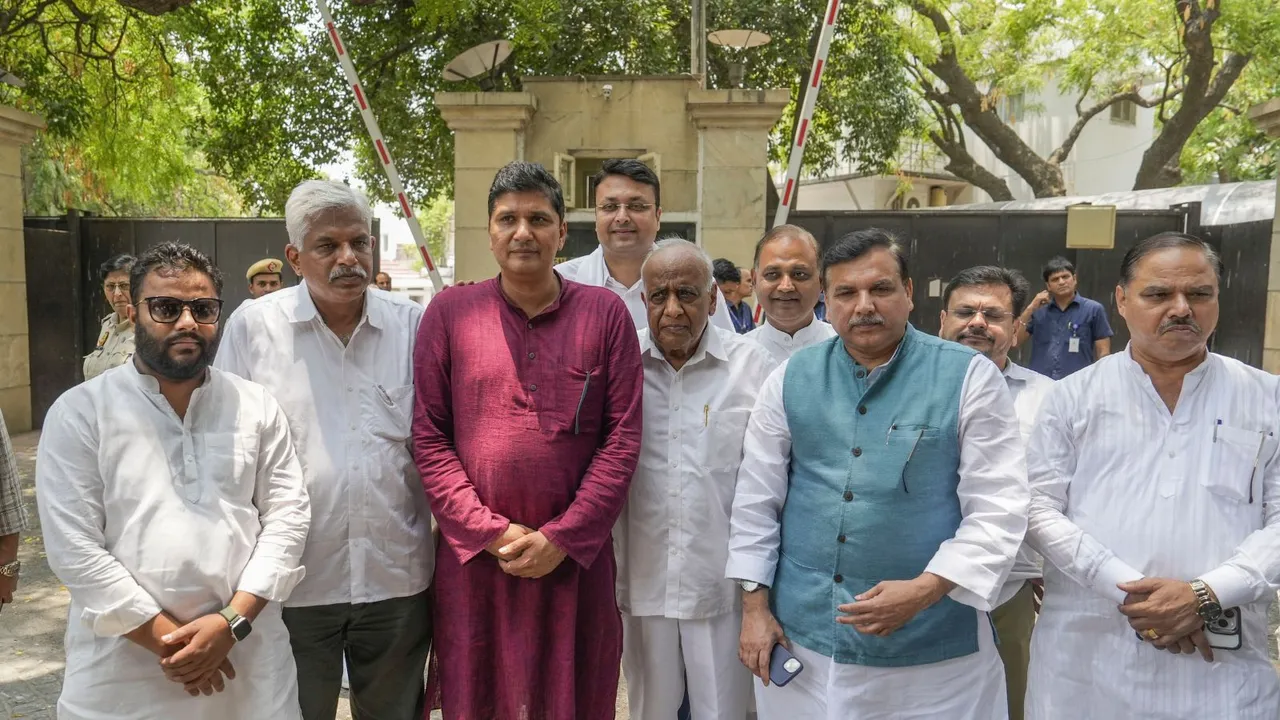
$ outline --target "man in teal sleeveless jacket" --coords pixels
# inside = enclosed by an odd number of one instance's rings
[[[821,271],[830,321],[840,336],[802,350],[769,376],[749,422],[733,509],[727,576],[742,583],[744,616],[739,655],[758,677],[756,696],[760,720],[804,720],[928,718],[932,720],[1004,720],[1007,715],[1003,670],[989,616],[1026,530],[1029,495],[1018,425],[1006,384],[994,363],[974,350],[921,333],[907,323],[912,291],[902,246],[886,231],[871,229],[848,234],[825,251]],[[783,688],[770,683],[769,658],[776,643],[789,647],[805,668]]]

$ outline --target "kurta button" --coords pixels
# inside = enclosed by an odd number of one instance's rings
[[[860,379],[865,377],[866,373],[862,370],[858,370],[856,373],[856,377]]]
[[[537,391],[538,388],[536,384],[532,384],[531,386],[530,384],[530,390],[533,391]]]
[[[838,574],[836,574],[833,579],[835,583],[842,583],[843,579],[842,575]]]
[[[867,409],[865,405],[860,405],[858,408],[858,413],[861,415],[865,415],[867,411]]]
[[[846,535],[842,534],[840,534],[837,539],[838,542],[842,544],[846,542]]]
[[[534,328],[533,327],[532,321],[527,323],[527,328],[530,329]]]
[[[528,358],[531,359],[535,359],[537,353],[531,352],[528,353]]]
[[[860,457],[862,453],[862,451],[860,447],[857,447],[853,448],[852,453],[855,457]]]
[[[852,501],[854,497],[852,491],[846,491],[843,496],[843,497],[846,502]]]

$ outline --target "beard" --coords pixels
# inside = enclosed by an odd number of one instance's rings
[[[156,338],[139,325],[135,333],[135,353],[142,362],[161,377],[173,381],[183,381],[190,380],[202,374],[212,362],[220,341],[221,327],[211,342],[194,333],[188,332],[174,333],[164,338]],[[184,340],[191,340],[197,343],[200,348],[199,354],[193,357],[181,360],[175,359],[169,354],[169,350],[174,343]]]

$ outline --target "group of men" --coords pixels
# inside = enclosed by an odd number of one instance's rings
[[[823,718],[1035,719],[1277,717],[1280,683],[1266,655],[1266,611],[1280,581],[1280,385],[1275,377],[1207,351],[1217,320],[1220,262],[1200,239],[1169,232],[1138,243],[1125,255],[1114,299],[1133,337],[1128,347],[1056,382],[1009,361],[1029,305],[1026,279],[998,266],[965,269],[946,286],[939,338],[911,326],[913,286],[903,247],[884,230],[859,230],[821,249],[803,228],[778,226],[757,242],[752,272],[765,320],[749,334],[736,334],[709,255],[681,238],[657,240],[661,214],[658,178],[637,160],[606,161],[594,184],[599,250],[557,267],[567,230],[562,189],[541,165],[513,162],[495,176],[488,198],[490,247],[501,274],[439,294],[427,307],[369,289],[373,250],[367,201],[340,183],[306,181],[286,203],[287,260],[302,282],[244,305],[221,327],[221,273],[197,250],[168,242],[143,254],[129,272],[138,333],[133,360],[65,393],[49,411],[37,461],[37,491],[49,562],[72,595],[61,718],[334,718],[344,658],[356,718],[418,718],[439,700],[447,720],[613,719],[620,667],[626,675],[632,718],[670,720],[686,698],[693,718],[741,720],[753,704],[762,720]],[[1032,337],[1062,333],[1033,316]],[[1084,320],[1065,318],[1062,326],[1081,342]],[[1044,603],[1037,620],[1032,587],[1043,576]],[[428,688],[421,683],[429,646],[434,657]],[[829,324],[814,316],[820,292]]]

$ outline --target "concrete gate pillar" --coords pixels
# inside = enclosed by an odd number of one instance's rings
[[[494,276],[498,269],[489,249],[487,197],[495,173],[507,163],[524,158],[525,130],[538,105],[536,97],[526,92],[443,92],[435,94],[435,102],[448,126],[454,132],[455,148],[454,196],[455,200],[454,282],[483,280]]]
[[[1273,226],[1270,249],[1269,272],[1262,366],[1265,371],[1280,375],[1280,181],[1277,181],[1277,206]],[[1272,137],[1280,137],[1280,97],[1266,103],[1256,106],[1249,111],[1250,117],[1258,127]]]
[[[741,267],[752,266],[754,246],[770,222],[766,215],[766,183],[771,182],[767,170],[768,135],[789,101],[789,91],[785,89],[761,90],[691,90],[687,97],[687,110],[698,132],[700,237],[702,246],[714,258],[725,257]]]
[[[0,106],[0,408],[10,433],[26,432],[32,427],[27,296],[23,225],[23,192],[20,147],[32,141],[37,131],[45,127],[43,120],[37,116],[8,107]],[[67,327],[68,332],[78,332],[78,328]]]

